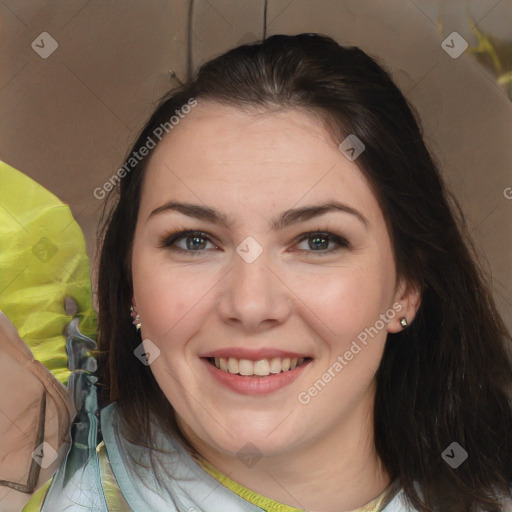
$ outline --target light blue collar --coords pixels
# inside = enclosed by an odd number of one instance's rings
[[[232,492],[203,470],[193,459],[177,440],[160,434],[157,437],[157,446],[165,450],[167,454],[163,458],[165,468],[161,472],[173,476],[165,478],[164,488],[159,487],[149,464],[148,449],[134,445],[119,436],[116,424],[116,405],[114,402],[101,411],[101,422],[104,442],[114,475],[126,500],[135,512],[174,512],[264,512],[262,509],[248,502]],[[401,491],[385,508],[383,512],[407,512],[412,511],[404,506]],[[149,467],[139,469],[139,477],[131,469],[133,464],[128,457],[128,453]]]
[[[201,468],[177,441],[168,436],[157,435],[157,447],[165,449],[165,457],[161,457],[162,467],[161,479],[164,485],[160,487],[149,464],[148,449],[131,444],[118,434],[116,404],[112,403],[101,411],[101,426],[106,449],[112,470],[123,495],[134,512],[264,512],[262,509],[246,501],[225,487]],[[137,467],[138,477],[128,454],[145,464],[148,468]],[[163,478],[166,471],[171,477]]]
[[[159,432],[156,439],[158,448],[165,450],[165,456],[158,458],[158,452],[153,452],[161,468],[158,472],[162,486],[157,482],[149,461],[149,449],[131,444],[118,432],[116,403],[103,408],[100,416],[103,439],[112,471],[122,494],[132,510],[127,512],[264,512],[262,509],[248,502],[224,486],[200,467],[176,439]],[[71,511],[92,512],[109,512],[102,485],[97,448],[98,418],[96,414],[96,391],[94,382],[90,382],[84,405],[75,419],[73,426],[73,441],[69,452],[54,477],[40,512],[67,512]],[[401,490],[382,512],[414,512],[404,504]],[[132,463],[133,459],[142,463],[145,467]]]

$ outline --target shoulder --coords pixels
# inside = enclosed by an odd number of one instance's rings
[[[66,457],[53,477],[40,512],[56,512],[81,509],[99,512],[109,512],[105,499],[105,494],[103,489],[99,455],[97,451],[98,444],[98,418],[93,407],[86,407],[78,412],[73,423],[72,430],[72,443]]]
[[[109,512],[130,512],[131,510],[120,489],[112,472],[103,441],[101,441],[96,449],[98,457],[98,468],[99,472],[98,477],[106,504],[106,510]],[[50,488],[53,483],[53,478],[47,482],[32,496],[21,512],[39,512],[47,509],[47,505],[43,510],[42,506],[46,499],[51,500],[49,492]],[[80,481],[76,480],[75,484],[86,490],[87,486],[90,484],[90,480],[81,478]],[[52,494],[58,491],[54,487]],[[65,498],[60,495],[61,502]]]
[[[99,425],[97,414],[80,411],[85,413],[75,419],[73,440],[70,450],[57,471],[53,477],[37,491],[26,505],[22,512],[55,512],[80,509],[98,512],[128,512],[132,510],[124,498],[112,471],[110,462],[107,455],[104,442],[98,438],[98,429]],[[76,434],[80,432],[86,436]]]
[[[155,445],[150,448],[131,443],[123,436],[122,419],[116,404],[112,404],[101,411],[102,434],[112,471],[121,492],[132,510],[139,512],[150,510],[154,512],[177,512],[181,510],[202,510],[206,512],[264,512],[261,508],[252,504],[235,494],[202,469],[187,452],[177,439],[156,427]]]

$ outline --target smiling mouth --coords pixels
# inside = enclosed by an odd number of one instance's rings
[[[280,358],[278,357],[269,359],[265,358],[254,361],[246,359],[228,358],[219,358],[207,357],[207,361],[221,371],[235,375],[254,377],[264,377],[292,371],[308,363],[313,359],[309,357],[303,358]]]

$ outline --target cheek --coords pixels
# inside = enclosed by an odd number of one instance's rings
[[[198,272],[192,267],[177,267],[156,258],[147,257],[143,254],[138,254],[134,249],[134,262],[132,269],[134,295],[141,318],[142,324],[142,335],[153,340],[156,344],[163,344],[169,339],[180,339],[178,333],[186,335],[187,326],[197,325],[196,316],[201,313],[201,303],[205,296],[215,283],[214,276]]]
[[[289,285],[301,300],[303,310],[301,314],[306,315],[318,326],[323,335],[333,339],[346,341],[373,324],[390,306],[394,285],[394,274],[392,265],[388,265],[381,261],[375,260],[370,261],[365,259],[356,265],[348,267],[333,268],[321,275],[298,276],[294,278],[295,283]]]
[[[307,307],[301,313],[322,337],[321,345],[327,349],[321,358],[311,381],[311,387],[302,390],[302,399],[312,399],[317,396],[322,397],[314,402],[319,416],[325,414],[334,415],[352,409],[369,390],[381,360],[387,336],[386,324],[380,317],[390,309],[394,280],[393,267],[366,264],[357,269],[345,269],[329,276],[321,290],[314,294],[304,285],[304,294],[308,293]]]

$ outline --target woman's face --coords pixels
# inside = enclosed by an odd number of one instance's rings
[[[234,455],[250,442],[263,455],[274,455],[308,447],[321,439],[343,438],[371,421],[375,373],[381,360],[387,333],[400,330],[399,318],[413,319],[417,304],[411,291],[397,278],[390,239],[380,207],[360,169],[343,155],[318,119],[298,109],[248,114],[231,107],[201,101],[154,150],[144,182],[132,254],[134,304],[140,315],[146,350],[152,354],[150,369],[176,412],[182,429],[212,449]],[[173,234],[187,230],[196,232],[172,241]],[[155,359],[154,344],[161,351]]]

